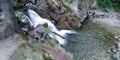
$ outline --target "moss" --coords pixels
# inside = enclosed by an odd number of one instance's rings
[[[50,57],[44,57],[44,60],[54,60]]]
[[[2,22],[3,21],[0,17],[0,22]]]
[[[25,47],[26,43],[22,43],[17,47],[20,48]]]
[[[73,9],[71,4],[64,0],[62,0],[63,6],[72,10]]]
[[[6,23],[6,25],[10,30],[14,30],[14,28],[12,24],[8,23]]]
[[[120,1],[118,0],[97,0],[98,4],[99,5],[101,10],[104,11],[108,11],[112,9],[112,8],[116,11],[120,12],[120,3],[119,5]]]
[[[26,40],[28,39],[28,36],[24,34],[21,34],[20,37]]]

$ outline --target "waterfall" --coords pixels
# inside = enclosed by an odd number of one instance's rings
[[[50,20],[43,18],[36,13],[36,12],[31,9],[27,9],[29,10],[27,11],[30,19],[29,22],[31,25],[32,26],[35,28],[38,24],[42,24],[47,23],[48,25],[51,29],[51,31],[55,32],[60,35],[64,37],[66,37],[68,33],[69,34],[75,34],[77,32],[70,30],[58,30],[55,26]],[[63,45],[67,43],[66,40],[57,35],[53,33],[49,33],[49,36],[56,39],[57,40],[59,44]]]

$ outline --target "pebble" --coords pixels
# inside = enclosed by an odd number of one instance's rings
[[[112,58],[113,56],[113,60],[119,60],[120,58],[118,54],[117,52],[117,54],[113,54]]]
[[[117,52],[116,48],[115,50],[114,48],[112,51],[113,54],[116,54]]]
[[[114,38],[117,39],[120,37],[117,35],[115,35]]]
[[[120,42],[120,38],[116,39]]]
[[[95,22],[97,21],[92,21]]]
[[[120,42],[118,42],[117,44],[118,48],[117,46],[118,49],[116,50],[120,51]]]

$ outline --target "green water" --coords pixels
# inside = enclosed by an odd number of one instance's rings
[[[112,34],[108,32],[107,33],[107,29],[106,31],[105,28],[99,26],[98,24],[94,23],[93,22],[88,20],[87,22],[83,23],[82,27],[78,30],[78,33],[80,33],[76,36],[70,36],[69,39],[71,40],[66,47],[66,51],[68,51],[72,53],[74,55],[75,59],[76,60],[112,60],[110,55],[107,53],[106,52],[113,43],[113,41]]]

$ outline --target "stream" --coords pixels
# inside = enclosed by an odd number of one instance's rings
[[[82,26],[78,31],[79,34],[76,36],[70,36],[69,39],[71,40],[65,48],[67,49],[65,50],[73,54],[75,58],[75,60],[112,60],[111,55],[107,53],[106,52],[113,43],[113,40],[112,33],[109,32],[104,28],[100,26],[99,25],[99,24],[93,22],[89,20],[85,22],[84,22]]]

